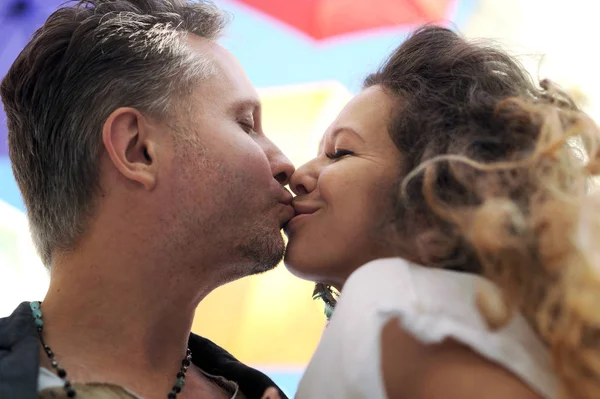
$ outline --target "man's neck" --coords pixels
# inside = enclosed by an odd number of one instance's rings
[[[180,278],[170,264],[151,264],[161,257],[137,254],[131,257],[131,252],[104,250],[100,253],[71,253],[61,259],[53,265],[50,288],[42,306],[44,325],[44,339],[54,352],[59,363],[73,380],[82,382],[93,381],[111,382],[135,389],[141,380],[150,385],[156,382],[156,389],[172,384],[186,352],[187,342],[197,304],[213,287],[200,288],[188,279]]]

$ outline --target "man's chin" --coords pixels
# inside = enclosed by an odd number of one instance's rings
[[[250,273],[248,274],[251,275],[256,275],[268,272],[269,271],[273,270],[278,266],[279,262],[278,263],[274,265],[268,264],[254,265],[256,266],[252,268]]]
[[[242,248],[244,258],[248,260],[249,265],[245,271],[247,275],[251,275],[260,274],[274,269],[280,264],[284,257],[285,253],[285,244],[282,236],[278,232],[277,236],[267,238],[264,236],[253,240]]]
[[[260,260],[258,259],[256,260],[255,267],[253,267],[253,274],[259,274],[267,272],[272,270],[276,268],[283,261],[285,252],[285,247],[282,242],[281,248],[267,256],[263,256]]]
[[[223,284],[231,282],[251,276],[265,273],[274,269],[281,263],[272,261],[268,262],[259,262],[256,260],[248,260],[240,264],[239,262],[235,269],[227,274],[226,280]]]

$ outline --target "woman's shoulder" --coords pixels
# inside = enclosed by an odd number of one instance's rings
[[[318,348],[308,368],[300,386],[298,398],[321,397],[358,397],[381,398],[386,397],[381,374],[381,336],[383,327],[389,319],[396,318],[402,320],[402,324],[411,327],[409,331],[420,339],[422,335],[428,334],[434,320],[440,321],[446,318],[445,311],[438,305],[449,301],[439,297],[437,290],[454,278],[441,270],[429,269],[416,265],[399,258],[386,258],[370,262],[357,269],[349,278],[343,288],[332,317],[324,333]],[[438,336],[442,334],[443,325],[439,325],[435,332]],[[444,295],[453,295],[451,291]]]
[[[368,352],[380,350],[382,329],[391,320],[397,320],[400,329],[424,344],[439,344],[449,339],[465,346],[483,358],[487,359],[518,376],[543,397],[551,397],[556,385],[547,350],[521,315],[517,314],[508,325],[498,331],[490,331],[475,305],[475,296],[478,288],[487,281],[476,275],[460,272],[423,267],[398,258],[388,258],[369,262],[354,272],[345,285],[331,320],[331,333],[341,342],[346,342],[346,348],[355,347],[363,350],[352,351],[363,358],[354,361],[368,359],[374,365],[380,364],[379,354]],[[361,372],[355,370],[356,376]]]
[[[383,345],[384,328],[393,320],[405,338],[415,339],[415,347],[452,341],[467,348],[482,359],[486,359],[517,376],[542,397],[552,398],[556,385],[547,350],[519,314],[503,330],[489,331],[475,306],[474,296],[479,284],[485,281],[480,277],[465,273],[422,267],[398,258],[388,258],[370,262],[355,271],[346,282],[329,324],[300,384],[298,398],[327,397],[356,397],[387,398],[382,369],[383,362],[382,351],[392,351]],[[403,342],[401,348],[405,350],[410,347]]]

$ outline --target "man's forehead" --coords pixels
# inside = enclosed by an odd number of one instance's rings
[[[190,34],[187,40],[191,50],[196,53],[202,58],[213,64],[214,69],[217,75],[230,75],[227,77],[239,80],[248,80],[244,70],[233,54],[216,42],[203,38],[193,34]]]
[[[242,67],[234,56],[226,49],[217,43],[191,34],[188,40],[192,51],[198,52],[203,57],[213,64],[213,72],[197,89],[214,100],[219,98],[227,103],[226,107],[236,112],[250,110],[254,111],[260,108],[260,101],[258,93],[250,81]]]

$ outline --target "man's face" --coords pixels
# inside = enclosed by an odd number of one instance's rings
[[[258,94],[233,56],[217,44],[198,38],[190,38],[192,48],[211,58],[216,72],[200,83],[184,106],[177,123],[179,132],[173,132],[173,155],[168,166],[164,168],[166,187],[162,189],[162,198],[170,208],[168,220],[164,221],[166,230],[173,232],[169,240],[176,240],[182,252],[196,258],[186,260],[201,264],[210,264],[221,282],[268,270],[276,266],[283,257],[285,246],[280,230],[293,215],[290,193],[283,188],[294,169],[290,162],[262,131],[260,106]]]

